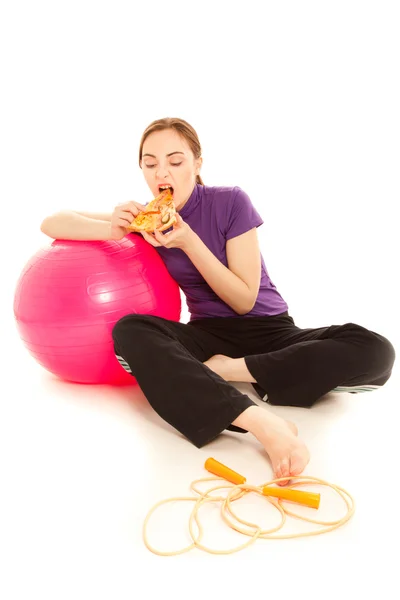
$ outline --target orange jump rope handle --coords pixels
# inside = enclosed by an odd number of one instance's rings
[[[205,469],[217,476],[221,477],[237,485],[245,483],[246,478],[232,470],[227,467],[221,463],[212,458],[208,458],[205,463]]]
[[[297,490],[280,488],[265,486],[262,491],[264,495],[271,496],[294,502],[314,508],[318,509],[320,502],[320,494],[301,491]]]
[[[263,494],[267,496],[271,496],[287,500],[318,509],[320,502],[320,494],[301,491],[288,488],[282,488],[266,486],[262,490]],[[232,483],[239,485],[246,482],[246,478],[227,467],[213,458],[208,458],[205,463],[205,469],[217,476],[223,478]]]

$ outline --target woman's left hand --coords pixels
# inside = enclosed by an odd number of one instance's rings
[[[188,224],[183,221],[179,213],[176,213],[176,223],[173,224],[173,230],[165,234],[156,230],[154,233],[142,232],[141,233],[145,240],[155,247],[178,248],[185,250],[193,237],[194,232]]]

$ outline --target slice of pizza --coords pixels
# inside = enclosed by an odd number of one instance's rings
[[[153,232],[157,229],[159,231],[163,231],[171,227],[176,221],[176,210],[171,190],[170,188],[163,192],[149,203],[144,210],[139,213],[127,228],[129,231],[139,232],[143,231],[148,232]]]

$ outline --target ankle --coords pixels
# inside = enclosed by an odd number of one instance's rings
[[[250,406],[241,413],[232,423],[232,425],[239,427],[248,431],[257,437],[257,434],[260,429],[261,422],[263,423],[265,416],[265,411],[261,407],[257,406]]]

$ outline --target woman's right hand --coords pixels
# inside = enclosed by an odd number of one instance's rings
[[[131,201],[117,205],[114,210],[111,217],[111,231],[112,239],[120,240],[129,233],[127,226],[131,224],[135,217],[146,208],[146,206],[134,201]]]

